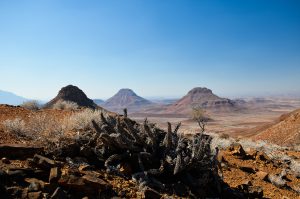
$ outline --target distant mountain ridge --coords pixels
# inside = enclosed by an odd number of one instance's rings
[[[0,104],[18,105],[19,105],[23,103],[24,102],[29,100],[25,98],[17,95],[11,92],[5,91],[0,90]]]
[[[98,105],[102,105],[104,102],[104,100],[100,99],[93,99],[94,103]]]
[[[146,106],[153,104],[152,102],[137,95],[133,90],[126,88],[125,89],[121,89],[112,97],[105,101],[102,105],[103,107],[108,109],[108,110],[120,112],[125,108],[126,108],[130,111],[133,111],[138,109],[143,108]]]

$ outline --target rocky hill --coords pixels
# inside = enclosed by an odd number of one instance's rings
[[[97,105],[92,101],[94,100],[89,99],[83,91],[77,87],[72,85],[68,85],[68,86],[62,88],[59,92],[57,96],[45,105],[46,108],[50,108],[55,104],[60,101],[68,101],[73,102],[77,104],[82,107],[93,108],[93,109],[97,107]]]
[[[141,97],[136,94],[133,90],[129,89],[120,89],[117,94],[107,100],[103,105],[103,107],[111,111],[122,112],[123,109],[126,108],[131,112],[136,110],[140,110],[140,109],[152,104],[152,102]]]
[[[214,94],[210,89],[203,87],[196,87],[188,92],[185,96],[167,108],[167,112],[171,112],[178,113],[188,114],[191,112],[191,108],[196,106],[200,106],[202,108],[213,112],[228,111],[233,111],[238,109],[239,107],[239,102],[225,98],[222,98]]]
[[[264,129],[261,129],[259,134],[254,136],[254,139],[259,140],[266,140],[273,143],[280,145],[290,146],[291,145],[299,145],[300,143],[300,109],[298,109],[290,113],[282,115],[280,118],[271,125]]]

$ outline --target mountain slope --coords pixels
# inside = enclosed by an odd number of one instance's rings
[[[0,90],[0,104],[6,104],[15,105],[19,105],[23,103],[24,101],[28,101],[29,100],[25,98],[17,95],[13,93],[5,91]]]
[[[264,140],[280,145],[288,146],[291,145],[299,145],[300,143],[300,109],[298,109],[290,113],[282,115],[278,120],[278,121],[264,129],[261,130],[261,132],[253,137],[256,140]]]
[[[97,105],[92,101],[94,100],[89,99],[83,91],[77,87],[72,85],[68,85],[68,86],[62,88],[59,92],[57,96],[45,105],[45,107],[50,108],[56,103],[59,101],[69,101],[77,103],[78,105],[82,107],[93,108],[93,109],[97,107]]]
[[[107,100],[103,105],[103,107],[113,111],[121,112],[124,108],[127,108],[131,112],[139,109],[152,104],[152,102],[141,97],[136,94],[133,90],[129,89],[120,89],[117,94]]]
[[[166,112],[171,112],[178,113],[187,114],[191,112],[192,107],[199,106],[204,109],[207,110],[214,112],[227,111],[233,111],[237,109],[238,109],[238,104],[240,104],[236,101],[225,98],[221,98],[216,95],[209,89],[200,87],[196,87],[188,92],[185,96],[167,108]]]
[[[102,105],[104,102],[104,100],[100,99],[93,99],[93,102],[98,105]]]

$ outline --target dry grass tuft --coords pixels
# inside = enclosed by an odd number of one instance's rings
[[[53,109],[62,110],[77,110],[79,108],[78,104],[74,102],[68,101],[58,100],[60,101],[56,102],[53,106]]]

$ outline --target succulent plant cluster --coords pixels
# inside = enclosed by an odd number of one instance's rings
[[[184,136],[179,133],[180,123],[175,126],[173,131],[172,126],[169,122],[167,132],[157,127],[146,119],[141,125],[125,116],[114,116],[101,114],[101,123],[93,122],[94,130],[79,134],[76,141],[80,148],[80,154],[89,158],[94,157],[98,162],[102,162],[107,171],[127,178],[131,178],[139,183],[140,188],[149,187],[159,191],[175,192],[178,184],[182,190],[180,194],[185,195],[204,195],[208,194],[209,190],[217,194],[216,190],[218,190],[219,184],[216,155],[210,148],[211,137],[203,133],[199,133],[189,137]],[[122,172],[126,167],[128,171]]]

